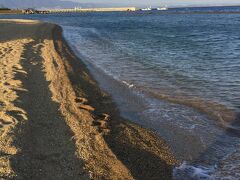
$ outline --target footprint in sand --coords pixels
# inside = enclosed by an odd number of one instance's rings
[[[13,121],[10,123],[17,124],[17,122],[20,122],[25,120],[26,118],[22,113],[18,111],[13,110],[11,111],[6,112],[6,115],[8,115],[8,117],[11,117],[11,121]]]
[[[0,57],[1,59],[5,57],[5,53],[0,49]]]
[[[16,123],[12,122],[14,121],[10,121],[0,118],[0,129],[4,131],[6,127],[10,126]],[[8,117],[8,119],[9,119],[9,118]]]
[[[89,111],[93,111],[96,109],[92,107],[93,106],[87,105],[88,101],[87,99],[83,98],[76,98],[75,101],[78,105],[79,108],[82,109]]]
[[[5,128],[3,127],[8,126],[10,125],[15,123],[13,122],[15,122],[13,118],[6,113],[6,107],[7,109],[6,104],[6,103],[2,101],[0,101],[0,128]]]
[[[14,64],[16,65],[13,65],[13,69],[17,70],[21,70],[22,68],[22,66],[18,64]]]
[[[97,120],[93,121],[93,124],[92,125],[96,127],[97,127],[99,133],[108,134],[110,131],[108,127],[107,128],[107,123],[110,119],[110,116],[108,114],[102,113],[104,114],[100,114],[96,115]]]
[[[88,103],[88,100],[86,98],[83,98],[79,97],[74,100],[78,103],[80,103],[84,104]]]
[[[0,101],[0,111],[2,111],[6,105],[4,102]]]
[[[22,82],[18,80],[9,80],[9,81],[4,83],[4,85],[9,86],[13,86],[16,87],[14,86],[18,87],[20,85],[21,85]]]
[[[0,119],[0,125],[4,126],[5,125],[9,125],[13,123],[13,122],[2,120],[4,119]]]
[[[8,48],[4,48],[3,51],[5,54],[8,50]]]

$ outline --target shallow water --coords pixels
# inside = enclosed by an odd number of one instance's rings
[[[240,127],[238,114],[240,110],[240,15],[228,13],[224,14],[195,14],[189,12],[204,11],[198,8],[193,10],[185,9],[177,10],[181,12],[188,12],[188,14],[165,14],[156,12],[148,13],[137,12],[133,13],[91,13],[37,16],[31,16],[30,18],[39,19],[57,23],[63,26],[65,37],[73,49],[84,61],[102,88],[110,93],[120,108],[122,115],[141,125],[151,129],[166,140],[180,160],[187,161],[173,171],[176,179],[199,179],[203,178],[214,179],[227,178],[240,179],[240,159],[239,144]],[[207,11],[240,11],[239,7],[207,9]]]

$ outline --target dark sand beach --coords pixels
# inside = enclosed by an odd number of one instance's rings
[[[109,95],[102,91],[80,59],[76,57],[63,38],[61,27],[53,24],[27,20],[0,20],[0,27],[0,140],[0,177],[4,179],[172,179],[172,168],[178,163],[165,142],[153,133],[121,117],[116,106]]]

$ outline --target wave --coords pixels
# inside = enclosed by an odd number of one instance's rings
[[[234,151],[230,153],[220,160],[217,164],[211,165],[199,165],[195,164],[193,165],[186,163],[188,162],[184,162],[179,166],[174,168],[173,173],[173,179],[176,180],[203,180],[201,179],[208,180],[216,180],[214,179],[221,180],[235,180],[240,178],[240,168],[239,170],[240,164],[240,157],[239,146],[238,146],[235,151]]]
[[[129,88],[133,88],[134,86],[134,84],[129,83],[125,81],[122,81],[123,85],[124,84]]]
[[[239,128],[234,125],[239,119],[239,114],[236,109],[232,108],[216,102],[212,102],[198,97],[194,97],[182,96],[167,94],[161,94],[161,92],[155,92],[148,89],[147,91],[146,91],[141,88],[144,91],[154,97],[163,100],[173,103],[178,104],[184,105],[192,108],[202,113],[207,115],[210,119],[216,120],[221,127],[227,128],[231,127],[231,128],[235,127],[235,129],[239,130]]]
[[[175,168],[173,171],[173,179],[176,180],[199,180],[203,179],[206,180],[212,180],[214,179],[213,174],[215,172],[216,168],[215,166],[206,167],[202,166],[195,166],[189,165],[185,162],[183,162],[180,166]]]

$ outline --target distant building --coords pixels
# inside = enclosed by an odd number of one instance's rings
[[[48,11],[41,11],[30,8],[22,10],[22,13],[25,14],[47,14],[50,12]]]
[[[29,8],[27,9],[22,10],[22,13],[25,14],[36,14],[37,12],[35,9]]]

